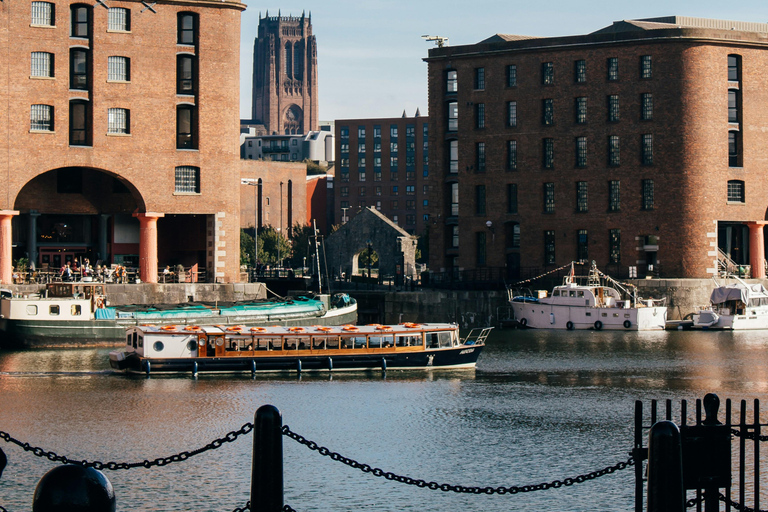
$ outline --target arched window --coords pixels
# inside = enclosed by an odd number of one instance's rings
[[[189,12],[178,13],[177,26],[177,43],[184,45],[196,45],[198,37],[198,29],[197,14]]]
[[[304,62],[303,55],[304,46],[302,42],[297,42],[294,46],[294,78],[299,79],[303,78],[303,66]]]
[[[91,10],[90,6],[82,4],[74,4],[70,6],[71,12],[71,37],[82,38],[90,38],[90,26]]]
[[[285,47],[285,67],[284,65],[286,75],[290,78],[292,77],[293,67],[293,46],[290,42],[286,42]]]
[[[193,105],[183,104],[177,106],[177,149],[197,149],[198,145],[197,136],[197,108]]]
[[[69,144],[75,146],[89,146],[92,144],[91,129],[91,119],[90,104],[85,100],[71,100],[69,107]]]

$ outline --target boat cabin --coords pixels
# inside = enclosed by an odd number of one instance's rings
[[[629,307],[629,301],[623,301],[618,291],[614,288],[603,286],[583,286],[569,283],[554,288],[551,297],[540,299],[540,303],[559,305],[589,307]]]

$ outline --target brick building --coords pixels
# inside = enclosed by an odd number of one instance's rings
[[[258,35],[254,43],[253,60],[252,123],[264,125],[264,133],[268,135],[281,134],[302,134],[319,129],[318,116],[317,43],[312,31],[311,15],[298,17],[269,16],[268,11],[266,17],[259,20]]]
[[[768,66],[768,24],[676,17],[618,22],[588,35],[543,38],[497,35],[474,45],[431,48],[428,59],[431,163],[432,173],[430,244],[431,271],[489,267],[504,268],[510,279],[526,271],[551,269],[574,260],[595,260],[599,266],[626,277],[629,267],[637,265],[641,276],[651,270],[655,275],[704,278],[716,272],[719,249],[737,263],[752,265],[753,275],[764,276],[764,228],[768,206],[768,135],[763,128],[768,120],[768,90],[763,85]]]
[[[415,117],[392,118],[340,120],[335,121],[336,161],[334,183],[334,213],[332,223],[344,223],[366,207],[374,207],[410,234],[422,235],[428,218],[429,137],[429,120],[417,111]]]
[[[238,139],[240,15],[246,4],[236,1],[166,1],[156,4],[130,0],[90,3],[63,1],[8,0],[0,3],[0,52],[5,60],[0,69],[0,104],[7,106],[0,127],[0,225],[0,282],[10,282],[11,259],[26,256],[39,267],[55,268],[71,260],[89,256],[91,262],[139,264],[143,281],[156,282],[158,264],[205,267],[209,280],[237,281],[239,264],[239,169]]]

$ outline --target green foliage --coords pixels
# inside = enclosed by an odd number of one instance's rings
[[[15,263],[14,262],[14,267],[17,271],[21,272],[25,272],[28,270],[29,266],[29,259],[25,257],[24,257],[17,259]]]
[[[241,229],[240,236],[240,264],[252,267],[255,261],[254,254],[254,241],[253,237],[246,233],[244,229]]]
[[[292,232],[291,244],[292,248],[291,263],[294,268],[304,265],[304,258],[310,260],[315,251],[312,246],[314,234],[314,229],[308,225],[302,226],[298,223],[294,225]]]
[[[327,173],[328,168],[310,160],[305,160],[307,167],[307,175],[322,175]]]
[[[268,226],[261,229],[258,235],[258,258],[261,263],[269,265],[274,265],[278,264],[278,255],[282,259],[290,258],[292,250],[289,240],[280,233],[272,226]]]
[[[366,247],[359,255],[358,260],[358,266],[361,270],[366,269],[370,266],[372,268],[378,268],[379,256],[374,250],[370,250]]]

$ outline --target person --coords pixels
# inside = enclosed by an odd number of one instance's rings
[[[163,271],[163,281],[165,284],[170,277],[170,270],[169,266],[166,266]]]
[[[62,281],[68,282],[72,280],[72,270],[69,262],[68,261],[62,269],[61,274]]]

